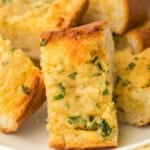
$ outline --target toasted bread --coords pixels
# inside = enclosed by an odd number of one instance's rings
[[[119,119],[121,122],[125,122],[139,126],[145,125],[149,123],[150,123],[150,108],[149,110],[150,104],[150,48],[136,55],[131,54],[129,51],[121,51],[116,53],[115,64],[116,62],[116,76],[117,74],[115,89],[115,100],[117,104]]]
[[[143,24],[127,33],[126,38],[127,36],[127,41],[130,47],[132,48],[134,54],[135,53],[139,53],[145,49],[149,47],[150,47],[150,21],[148,21],[144,23]]]
[[[41,37],[41,49],[42,53],[41,58],[41,64],[44,75],[48,104],[48,121],[47,128],[50,133],[49,138],[49,146],[52,147],[66,149],[75,148],[79,149],[84,148],[113,147],[117,146],[118,129],[117,125],[116,112],[114,104],[112,101],[113,79],[113,61],[114,47],[111,32],[105,22],[97,22],[92,24],[87,25],[76,28],[72,28],[54,32],[44,32]]]
[[[112,28],[112,31],[117,34],[122,34],[146,20],[148,19],[148,15],[150,11],[147,6],[150,5],[150,1],[148,0],[90,0],[90,4],[89,9],[87,12],[87,15],[85,15],[83,22],[86,22],[85,23],[94,21],[98,20],[103,19],[107,20],[109,24]]]
[[[0,37],[0,79],[1,77],[0,84],[0,132],[8,133],[16,131],[24,121],[28,118],[42,105],[45,100],[45,90],[43,80],[41,73],[41,71],[33,65],[31,61],[25,55],[21,50],[19,50],[12,48],[9,41],[5,40]]]
[[[33,1],[29,0],[13,0],[11,1],[1,2],[0,13],[1,14],[0,19],[0,32],[4,37],[9,39],[11,40],[14,47],[21,48],[31,57],[35,59],[38,59],[40,54],[40,35],[41,31],[46,30],[60,30],[60,29],[68,27],[77,25],[85,11],[88,5],[88,0],[54,0],[56,1],[48,0],[45,1],[41,0],[37,0]]]
[[[81,22],[83,24],[85,24],[97,21],[102,20],[102,18],[100,6],[100,0],[89,0],[89,6]]]

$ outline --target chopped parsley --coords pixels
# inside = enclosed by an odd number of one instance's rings
[[[61,93],[55,96],[54,97],[55,100],[59,100],[63,99],[66,93],[66,90],[62,83],[58,83],[57,85],[61,92]]]
[[[108,136],[112,133],[112,129],[108,123],[107,123],[105,119],[103,119],[98,123],[96,124],[98,124],[98,128],[101,130],[101,134],[103,137],[107,137]]]
[[[121,77],[117,76],[115,82],[115,84],[117,84],[121,81]]]
[[[58,87],[64,95],[66,94],[66,90],[62,83],[58,83]]]
[[[4,66],[5,66],[9,64],[8,61],[3,61],[0,63]]]
[[[101,76],[103,74],[101,73],[96,73],[91,76],[92,77]]]
[[[47,39],[42,39],[40,43],[40,46],[46,46],[48,42]]]
[[[59,94],[55,96],[54,99],[56,100],[60,100],[64,98],[64,95],[63,94]]]
[[[91,61],[92,64],[96,64],[94,63],[98,60],[98,56],[95,56]]]
[[[12,0],[3,0],[3,2],[4,4],[12,2]]]
[[[128,80],[123,80],[122,85],[124,87],[128,86],[128,85],[132,83]]]
[[[81,116],[72,116],[68,117],[68,123],[71,124],[75,124],[79,122],[81,118]]]
[[[10,51],[13,52],[17,49],[14,48],[11,48]]]
[[[105,89],[102,94],[104,96],[108,95],[109,93],[108,89]]]
[[[74,72],[70,74],[69,73],[68,77],[73,80],[75,80],[78,73],[76,72]]]
[[[147,68],[150,72],[150,64],[149,65],[148,63]]]
[[[105,119],[99,120],[94,120],[96,119],[92,116],[89,116],[89,121],[88,121],[84,119],[79,115],[77,116],[72,116],[68,117],[68,122],[70,125],[74,125],[74,129],[75,128],[86,130],[90,130],[88,131],[94,130],[98,130],[96,131],[100,132],[101,136],[105,137],[109,136],[112,132],[112,129]]]
[[[29,87],[28,87],[24,85],[21,86],[21,87],[24,94],[28,94],[26,95],[30,94],[30,90]]]
[[[134,60],[138,60],[138,57],[135,57]]]
[[[96,103],[96,107],[99,108],[100,108],[100,104],[98,103]]]
[[[96,66],[97,66],[99,70],[104,71],[102,65],[99,63],[97,63]]]
[[[105,83],[108,87],[110,85],[109,81],[106,81]]]
[[[135,68],[136,66],[137,65],[133,62],[132,62],[130,63],[129,63],[126,69],[127,70],[131,70]]]

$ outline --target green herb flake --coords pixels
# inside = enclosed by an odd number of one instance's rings
[[[29,87],[28,87],[24,85],[21,86],[21,87],[24,94],[28,95],[29,93],[30,95],[30,91]]]
[[[92,64],[96,64],[94,63],[98,60],[98,56],[95,56],[91,61]]]
[[[96,73],[91,76],[92,77],[101,76],[103,74],[101,73]]]
[[[150,72],[150,64],[149,65],[148,63],[147,68]]]
[[[68,77],[73,80],[75,80],[78,73],[76,72],[74,72],[70,74],[69,73]]]
[[[119,84],[120,80],[121,82],[121,77],[117,76],[115,82],[115,84]]]
[[[13,52],[17,49],[15,48],[11,48],[10,51]]]
[[[3,2],[4,4],[12,2],[12,0],[3,0]]]
[[[79,122],[81,118],[81,116],[72,116],[68,117],[68,123],[71,124],[75,124]]]
[[[108,87],[110,85],[109,81],[106,81],[105,83]]]
[[[130,84],[132,83],[128,80],[124,80],[122,83],[122,86],[125,87],[129,85]]]
[[[46,46],[48,42],[47,39],[42,39],[40,43],[40,46]]]
[[[101,122],[97,123],[98,127],[101,131],[101,135],[104,137],[105,137],[109,136],[112,132],[112,129],[108,123],[107,123],[105,119],[104,118]]]
[[[96,107],[99,108],[101,107],[99,103],[96,103]]]
[[[133,62],[132,62],[130,63],[129,63],[126,69],[127,70],[131,69],[129,70],[131,70],[135,68],[136,66],[137,65]]]
[[[9,64],[8,61],[3,61],[0,63],[4,66],[5,66]]]
[[[135,57],[134,60],[138,60],[138,57]]]
[[[104,96],[108,95],[109,93],[108,89],[105,89],[102,94]]]
[[[62,83],[58,83],[58,87],[64,95],[66,94],[66,90]]]
[[[97,63],[96,66],[97,66],[99,70],[104,71],[102,65],[99,63]]]
[[[60,100],[64,98],[64,95],[63,94],[59,94],[55,96],[54,97],[55,100]]]

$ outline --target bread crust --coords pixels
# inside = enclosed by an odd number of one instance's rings
[[[88,149],[86,150],[91,149],[96,149],[100,147],[101,148],[106,148],[108,147],[113,148],[117,146],[118,144],[118,142],[116,141],[112,141],[112,140],[105,142],[105,141],[102,143],[96,143],[96,142],[94,143],[93,141],[92,145],[90,142],[90,144],[87,142],[81,143],[78,141],[70,141],[69,145],[71,146],[67,147],[66,148],[65,143],[62,142],[64,141],[60,141],[56,140],[57,141],[49,142],[49,147],[55,147],[57,149],[74,149],[78,150],[83,149]],[[74,146],[77,145],[79,146]]]
[[[54,31],[48,32],[50,31],[44,31],[41,35],[41,40],[45,40],[47,45],[50,42],[48,41],[56,40],[58,39],[67,37],[67,38],[71,39],[76,37],[77,38],[81,38],[81,36],[84,37],[82,36],[88,37],[92,35],[96,32],[99,31],[103,31],[104,27],[106,24],[106,22],[104,21],[100,21],[102,22],[95,22],[88,25],[84,25],[80,27],[72,28],[73,29],[66,28],[60,31]]]
[[[133,49],[134,53],[138,53],[149,47],[150,47],[150,37],[149,39],[150,35],[150,27],[147,28],[142,30],[133,31],[127,34],[128,42]]]
[[[82,18],[84,15],[87,9],[89,4],[89,0],[82,0],[82,1],[81,5],[82,3],[81,7],[80,4],[77,8],[77,10],[74,16],[73,18],[72,16],[72,19],[70,23],[69,27],[74,27],[79,24],[80,24],[81,20],[82,20]]]
[[[44,92],[45,94],[45,87],[43,82],[43,78],[41,73],[39,70],[39,73],[34,77],[33,78],[30,89],[31,93],[30,91],[29,95],[25,95],[22,97],[22,101],[23,105],[22,103],[24,109],[21,112],[19,111],[19,114],[14,115],[13,118],[14,116],[13,121],[14,119],[16,123],[10,128],[1,127],[0,125],[0,132],[8,134],[9,133],[15,132],[20,126],[20,125],[30,117],[44,102],[46,98]],[[19,107],[17,108],[19,109]]]
[[[125,11],[124,25],[121,30],[116,33],[121,34],[122,34],[130,29],[131,29],[144,21],[148,19],[148,14],[147,9],[146,9],[150,2],[147,0],[122,0]]]

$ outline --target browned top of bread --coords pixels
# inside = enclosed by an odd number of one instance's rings
[[[88,37],[92,35],[93,37],[94,33],[97,33],[97,31],[102,31],[103,33],[104,27],[106,24],[106,22],[102,21],[100,22],[96,22],[89,25],[91,26],[84,25],[80,27],[72,28],[66,28],[60,31],[50,31],[52,32],[46,31],[41,34],[41,38],[42,40],[46,40],[47,44],[50,40],[54,40],[62,38],[66,38],[66,37],[71,39],[84,37],[84,38]]]

